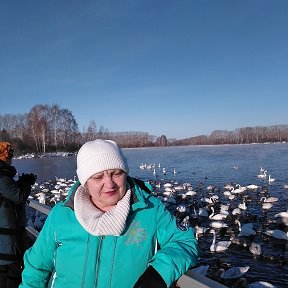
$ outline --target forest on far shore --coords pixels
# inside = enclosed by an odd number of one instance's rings
[[[70,110],[61,108],[57,105],[47,106],[49,105],[34,105],[29,112],[24,114],[10,114],[0,115],[0,141],[6,141],[11,143],[15,150],[16,155],[27,153],[36,153],[59,152],[63,151],[68,152],[76,152],[85,142],[96,139],[110,139],[115,141],[123,148],[163,146],[198,145],[242,144],[261,143],[275,143],[288,142],[288,125],[259,126],[238,128],[232,131],[224,130],[215,130],[209,135],[200,135],[185,139],[167,139],[166,135],[157,136],[151,135],[147,132],[129,131],[110,132],[102,126],[98,128],[95,121],[91,120],[90,124],[83,131],[79,131],[78,124]]]

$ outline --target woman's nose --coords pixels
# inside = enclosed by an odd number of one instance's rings
[[[115,183],[113,180],[112,176],[111,175],[107,175],[105,178],[105,185],[108,187],[114,187]]]

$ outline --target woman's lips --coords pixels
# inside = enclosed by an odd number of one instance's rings
[[[103,193],[108,196],[112,196],[116,194],[116,191],[110,191]]]

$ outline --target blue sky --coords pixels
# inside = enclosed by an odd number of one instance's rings
[[[156,136],[164,134],[169,138],[186,138],[198,135],[209,135],[214,129],[232,130],[242,127],[287,124],[288,80],[288,0],[243,0],[239,1],[223,0],[121,0],[89,0],[85,1],[75,0],[28,0],[22,1],[0,0],[0,94],[1,98],[0,115],[26,113],[36,104],[58,105],[71,110],[81,130],[94,120],[98,128],[103,126],[112,132],[121,131],[143,131]]]

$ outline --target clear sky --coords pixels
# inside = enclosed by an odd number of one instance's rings
[[[81,131],[93,119],[98,127],[103,126],[112,132],[125,131],[142,131],[157,136],[164,134],[169,138],[186,138],[210,133],[214,130],[232,130],[243,127],[288,124],[288,0],[283,0],[126,0],[0,0],[0,115],[28,113],[35,104],[59,105],[72,111]]]

